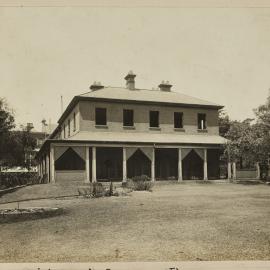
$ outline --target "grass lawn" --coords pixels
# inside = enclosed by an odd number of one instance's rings
[[[0,262],[52,262],[149,261],[209,260],[270,260],[270,187],[263,185],[213,184],[201,184],[190,183],[186,184],[155,185],[154,192],[133,192],[131,196],[91,199],[75,198],[38,200],[21,203],[19,207],[40,206],[56,206],[63,207],[66,211],[64,215],[48,218],[0,225]],[[13,207],[17,204],[0,205],[1,208]],[[0,199],[3,203],[6,196],[12,196],[7,194]],[[39,189],[46,189],[46,185],[41,185]]]

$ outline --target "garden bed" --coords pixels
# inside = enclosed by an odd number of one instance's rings
[[[46,218],[55,216],[59,215],[63,213],[63,209],[59,208],[44,207],[42,208],[36,208],[8,209],[1,209],[0,212],[0,223],[7,223],[21,221],[37,219],[42,218]]]

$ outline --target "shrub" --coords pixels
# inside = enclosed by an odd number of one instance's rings
[[[146,175],[143,175],[139,176],[135,176],[131,179],[135,182],[138,182],[145,181],[143,182],[147,181],[151,181],[150,177],[149,177]]]
[[[128,179],[126,183],[123,183],[123,187],[124,187],[138,191],[152,191],[153,183],[150,178],[146,175],[142,175],[140,176],[136,176],[131,179]]]
[[[12,187],[30,184],[36,184],[40,183],[41,179],[36,172],[1,172],[0,175],[0,185],[1,189],[11,188]]]
[[[49,175],[45,174],[41,177],[40,182],[42,184],[48,183],[48,176]]]
[[[92,190],[90,186],[79,186],[78,189],[79,196],[90,197],[92,197],[93,193],[92,195]]]
[[[94,186],[93,187],[92,193],[93,197],[100,197],[105,196],[105,189],[102,184],[103,183],[97,182],[93,182],[95,183],[91,183],[89,184]]]
[[[132,179],[127,179],[127,181],[126,182],[122,182],[122,187],[125,188],[131,189],[134,190],[135,188],[135,187],[134,183]]]

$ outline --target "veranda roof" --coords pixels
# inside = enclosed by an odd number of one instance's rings
[[[192,135],[188,134],[173,134],[148,133],[130,132],[80,132],[75,135],[65,140],[68,141],[79,141],[114,142],[139,143],[146,143],[179,144],[226,144],[226,139],[222,137],[217,135],[199,134]]]

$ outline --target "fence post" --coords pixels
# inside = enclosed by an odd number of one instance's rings
[[[256,170],[257,174],[256,179],[259,180],[260,178],[260,167],[259,162],[256,162]]]
[[[232,177],[234,181],[236,178],[236,162],[234,161],[232,166],[233,168],[233,176]]]

